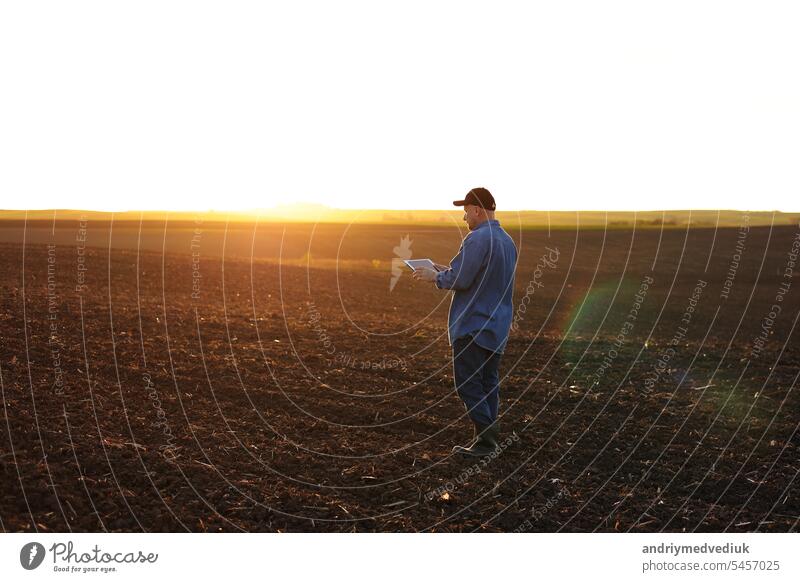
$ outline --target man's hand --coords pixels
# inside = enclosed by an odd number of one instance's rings
[[[435,267],[440,271],[445,271],[449,269],[450,268],[449,265],[445,265],[439,264],[434,263]]]
[[[437,271],[427,268],[419,268],[414,271],[412,275],[414,279],[429,282],[434,282],[436,279]]]

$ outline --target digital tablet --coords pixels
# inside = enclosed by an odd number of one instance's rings
[[[412,260],[404,260],[405,264],[414,271],[421,268],[426,268],[431,269],[435,271],[440,271],[433,262],[429,259],[414,259]]]

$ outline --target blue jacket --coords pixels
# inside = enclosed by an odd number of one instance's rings
[[[477,344],[491,351],[503,352],[507,342],[513,314],[513,291],[517,252],[513,239],[504,231],[497,220],[489,220],[480,224],[464,238],[459,252],[452,260],[449,269],[438,273],[436,277],[436,287],[453,290],[448,322],[448,333],[449,343],[463,336],[474,335]]]

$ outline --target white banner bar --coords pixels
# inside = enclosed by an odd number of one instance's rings
[[[120,534],[5,534],[0,536],[0,572],[3,580],[92,579],[123,580],[164,579],[197,575],[204,579],[239,580],[238,576],[257,576],[261,579],[306,579],[332,581],[485,580],[545,580],[564,576],[622,580],[662,579],[697,580],[799,580],[797,561],[799,535],[793,534],[162,534]]]

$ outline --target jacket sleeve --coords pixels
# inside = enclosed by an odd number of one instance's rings
[[[458,253],[451,261],[449,269],[438,273],[436,277],[436,286],[441,289],[464,290],[472,286],[478,276],[483,270],[488,249],[489,242],[481,238],[473,236],[467,236],[464,240]]]

